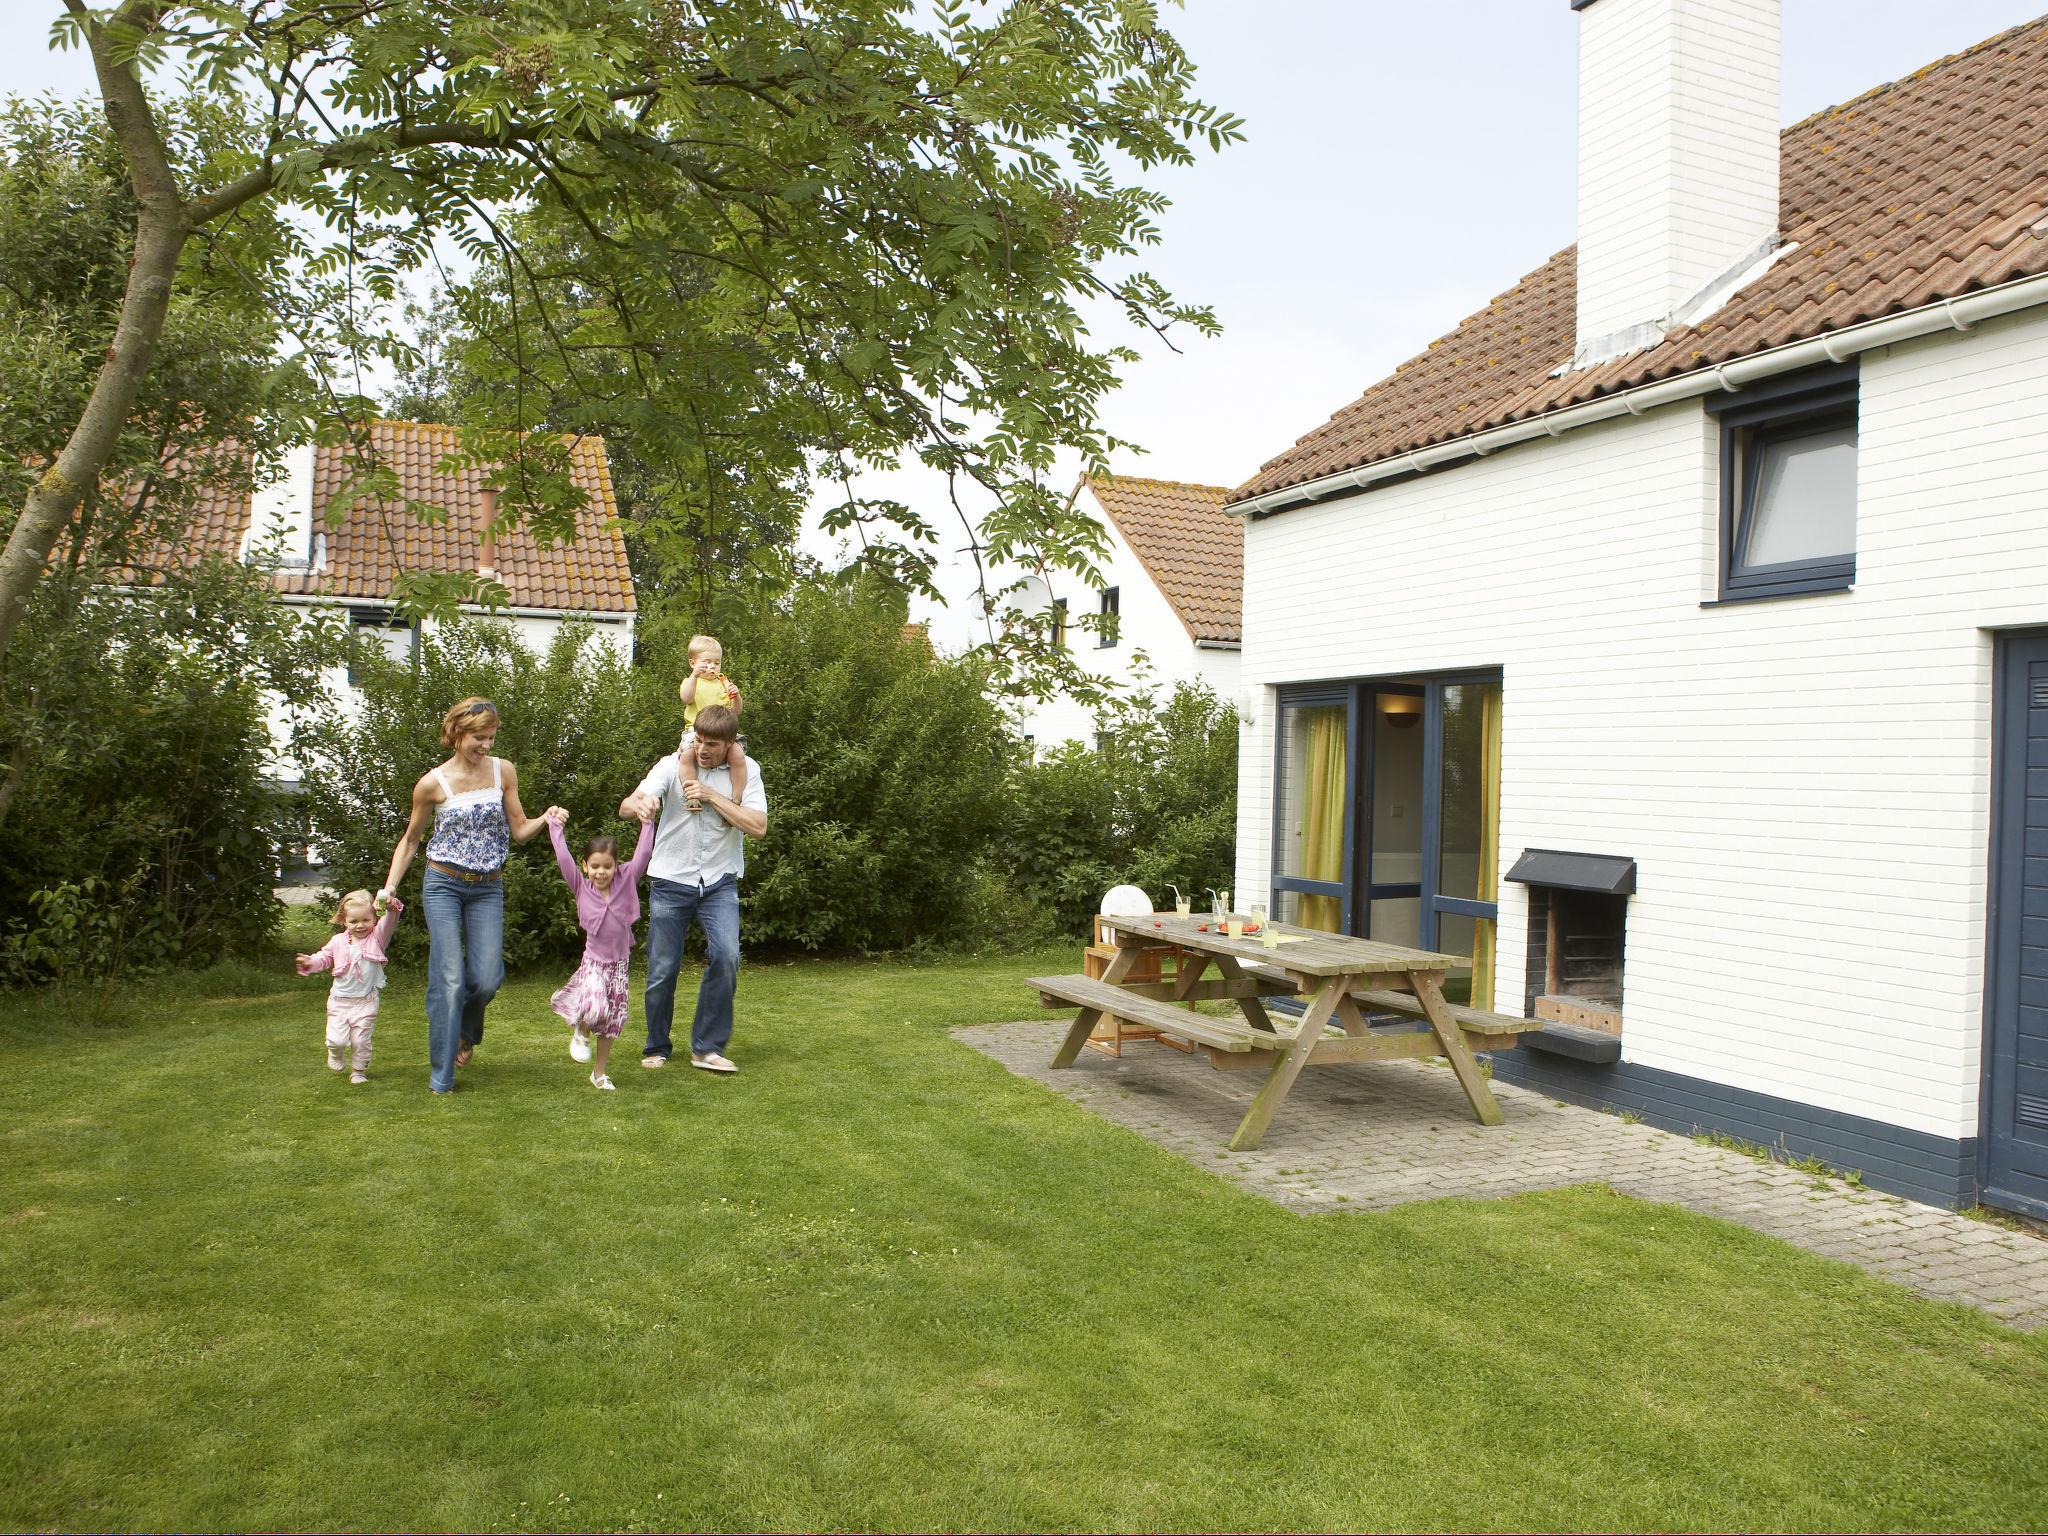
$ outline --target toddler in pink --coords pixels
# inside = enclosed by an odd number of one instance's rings
[[[342,929],[319,952],[295,955],[297,971],[302,977],[331,970],[333,978],[327,1005],[327,1065],[335,1072],[351,1067],[350,1083],[366,1083],[380,990],[384,987],[387,947],[403,904],[395,897],[389,898],[383,918],[377,918],[372,895],[364,889],[343,896],[331,921]]]
[[[652,830],[642,823],[633,854],[622,867],[615,839],[607,835],[589,838],[580,867],[572,858],[562,829],[567,814],[551,810],[545,818],[560,870],[575,899],[579,925],[586,934],[586,949],[577,971],[551,998],[551,1008],[571,1026],[570,1055],[580,1063],[596,1057],[590,1080],[593,1087],[609,1091],[614,1087],[607,1073],[610,1050],[627,1023],[629,958],[640,907],[637,885],[657,842]]]

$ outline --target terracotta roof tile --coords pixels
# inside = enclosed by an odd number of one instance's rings
[[[2048,270],[2048,241],[2034,227],[2048,211],[2048,18],[2041,18],[1797,124],[1782,134],[1780,234],[1798,246],[1699,326],[1676,329],[1660,345],[1560,378],[1549,377],[1574,354],[1576,322],[1575,247],[1562,251],[1277,457],[1228,498],[1237,502],[1629,388]]]
[[[1228,488],[1131,477],[1091,476],[1084,481],[1195,641],[1234,642],[1240,641],[1243,532],[1240,522],[1223,511]]]
[[[328,502],[358,475],[349,449],[324,445],[315,449],[313,485],[316,528],[325,532],[326,564],[312,572],[279,572],[277,586],[287,593],[388,599],[399,571],[450,571],[476,568],[479,551],[481,470],[442,475],[437,464],[459,446],[455,427],[434,423],[376,421],[369,428],[371,450],[396,473],[404,496],[439,506],[449,514],[443,523],[425,524],[398,504],[364,498],[354,503],[340,527],[327,530],[318,519]],[[604,440],[588,435],[570,442],[572,480],[586,495],[574,542],[544,549],[524,526],[499,535],[496,568],[513,606],[618,613],[635,611],[635,590],[621,535]],[[251,498],[244,494],[210,497],[192,526],[186,550],[237,553],[251,516]]]

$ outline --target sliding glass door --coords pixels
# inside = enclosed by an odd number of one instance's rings
[[[1494,975],[1502,688],[1497,675],[1449,678],[1375,679],[1281,691],[1275,795],[1273,911],[1283,921],[1459,955],[1466,963],[1446,979],[1453,1000],[1491,1006]]]

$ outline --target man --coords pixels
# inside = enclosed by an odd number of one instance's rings
[[[766,834],[766,801],[759,764],[753,762],[740,801],[733,800],[727,760],[737,734],[737,717],[728,707],[705,707],[696,717],[694,743],[660,761],[620,807],[620,816],[648,822],[660,815],[650,874],[648,960],[645,992],[646,1038],[641,1065],[651,1069],[665,1066],[670,1055],[674,995],[688,929],[693,917],[706,936],[708,958],[697,999],[690,1040],[692,1066],[726,1075],[738,1069],[723,1053],[731,1036],[739,954],[738,881],[744,870],[744,837]]]

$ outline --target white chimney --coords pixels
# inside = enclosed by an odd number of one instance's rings
[[[286,452],[278,476],[255,490],[252,498],[251,515],[239,556],[245,562],[274,563],[281,568],[303,569],[311,563],[313,551],[313,494],[314,444],[307,443]]]
[[[1770,257],[1778,242],[1780,126],[1780,0],[1571,0],[1580,25],[1579,163],[1577,273],[1577,368],[1656,344],[1671,327],[1700,317],[1700,304]]]

